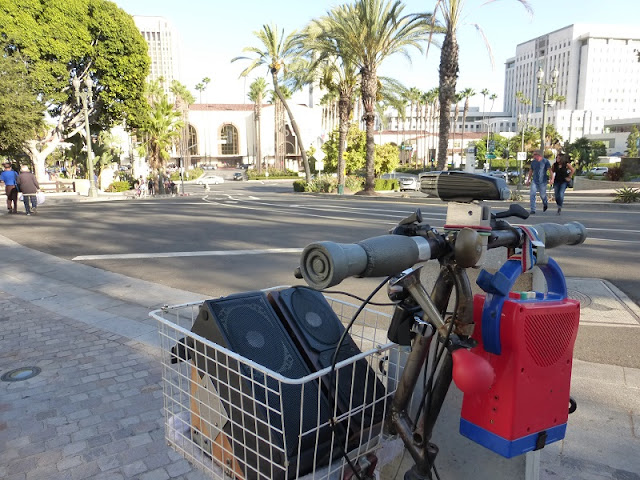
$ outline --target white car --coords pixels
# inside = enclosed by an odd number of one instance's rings
[[[198,185],[207,185],[214,184],[212,185],[220,184],[224,183],[224,178],[220,176],[216,175],[211,175],[199,179],[197,182]]]
[[[591,173],[595,175],[606,175],[604,174],[608,173],[608,167],[595,167],[591,169],[590,172]]]
[[[418,191],[420,187],[418,181],[418,179],[414,176],[409,176],[403,175],[398,179],[400,191],[410,190],[414,191]]]

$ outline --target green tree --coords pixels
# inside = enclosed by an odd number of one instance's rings
[[[262,103],[266,94],[267,84],[263,77],[257,77],[250,85],[248,97],[254,104],[255,131],[256,155],[256,166],[258,173],[261,173],[262,165],[261,134],[261,123]]]
[[[24,143],[36,137],[36,132],[40,130],[43,125],[44,115],[43,116],[44,106],[32,93],[33,89],[26,62],[18,53],[11,55],[0,45],[0,154],[5,155],[15,156],[23,153],[23,147]]]
[[[578,171],[583,171],[587,170],[598,163],[598,157],[606,155],[606,147],[602,141],[591,141],[585,137],[582,137],[577,139],[568,146],[568,152],[574,162],[576,162]]]
[[[239,60],[252,60],[250,65],[241,73],[241,77],[245,77],[256,68],[266,65],[271,75],[275,93],[282,103],[287,113],[298,142],[304,166],[307,184],[312,180],[308,160],[300,130],[291,110],[281,90],[279,76],[284,75],[288,63],[296,60],[299,55],[301,44],[295,31],[285,37],[284,30],[279,31],[276,25],[263,25],[263,29],[253,33],[262,44],[258,47],[247,47],[242,51],[254,54],[256,58],[244,57],[235,57],[232,62]]]
[[[202,94],[206,89],[211,80],[209,77],[204,77],[200,83],[196,84],[195,88],[199,93],[199,103],[202,103]]]
[[[142,147],[146,150],[147,159],[152,171],[159,171],[163,168],[165,163],[170,157],[169,151],[177,142],[181,134],[184,123],[180,112],[174,110],[174,106],[170,103],[167,96],[162,89],[160,80],[148,83],[147,98],[149,103],[148,116],[144,119],[138,131],[144,139]]]
[[[434,9],[434,19],[438,19],[445,29],[445,36],[441,48],[439,74],[440,114],[438,168],[443,169],[446,163],[450,126],[449,118],[450,107],[455,95],[457,79],[459,70],[459,47],[457,37],[458,31],[464,17],[464,7],[466,2],[462,0],[438,0]],[[517,0],[530,11],[529,3],[524,0]],[[480,27],[476,26],[481,32]]]
[[[462,119],[461,138],[461,156],[464,157],[464,136],[466,119],[469,109],[469,104],[470,98],[476,95],[476,92],[471,88],[466,88],[461,92],[461,96],[464,100],[463,115]]]
[[[627,148],[626,153],[628,157],[638,157],[638,146],[640,135],[637,125],[633,125],[629,135],[626,142]]]
[[[130,16],[109,0],[38,0],[13,0],[2,4],[0,11],[0,36],[6,44],[5,55],[22,55],[27,61],[32,96],[43,104],[50,121],[46,132],[25,142],[23,148],[35,164],[37,177],[44,178],[45,158],[68,138],[84,130],[84,118],[75,100],[71,80],[74,75],[82,80],[89,75],[95,86],[90,111],[93,132],[106,129],[126,119],[127,127],[136,128],[145,116],[147,106],[142,94],[149,67],[147,45]]]
[[[337,97],[338,102],[339,136],[337,156],[338,191],[343,191],[345,182],[345,169],[344,152],[346,145],[348,132],[354,106],[354,98],[358,83],[358,77],[355,66],[348,56],[342,54],[345,48],[338,39],[323,35],[323,31],[319,29],[317,23],[311,23],[305,31],[305,47],[308,51],[312,51],[317,60],[312,64],[311,69],[318,72],[320,86],[333,98]]]
[[[375,106],[378,99],[378,68],[384,60],[395,53],[402,53],[407,56],[410,46],[422,51],[422,45],[431,31],[431,16],[427,14],[415,14],[403,15],[404,6],[401,1],[371,0],[356,0],[353,4],[337,6],[320,19],[315,21],[324,36],[336,39],[344,48],[344,53],[356,67],[360,73],[360,88],[366,128],[366,170],[365,193],[372,194],[374,190],[375,166]]]

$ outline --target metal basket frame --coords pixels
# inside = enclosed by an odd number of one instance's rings
[[[155,309],[149,315],[158,321],[161,344],[165,431],[167,442],[187,459],[216,479],[251,479],[301,478],[317,480],[342,478],[346,465],[344,450],[352,461],[357,461],[379,447],[383,436],[381,423],[373,425],[374,414],[366,415],[382,407],[384,420],[401,371],[399,347],[385,338],[391,315],[364,307],[348,333],[362,352],[335,364],[335,371],[328,367],[301,378],[288,378],[190,331],[203,302],[192,302]],[[376,392],[373,399],[354,403],[353,386],[351,391],[348,408],[339,413],[335,400],[332,405],[331,420],[323,420],[318,412],[313,420],[308,411],[319,412],[319,405],[312,409],[304,408],[304,400],[309,392],[320,398],[330,380],[338,382],[342,375],[350,375],[352,385],[356,362],[368,362],[367,381],[372,373],[384,387],[384,392]],[[283,390],[300,390],[300,419],[294,419],[300,427],[296,439],[288,438],[284,423],[292,420],[291,412],[285,413]],[[345,327],[349,323],[359,306],[332,297],[324,296]],[[212,368],[199,368],[194,361],[170,362],[176,355],[178,346],[186,352],[197,356],[195,344],[206,353],[207,365],[212,365],[216,372],[206,371]],[[296,453],[306,452],[311,470],[305,469],[300,458],[294,461],[287,460],[287,452],[294,444]],[[317,442],[326,428],[332,428],[329,442]],[[314,443],[315,448],[312,454],[303,450],[303,443]],[[231,381],[232,376],[245,386],[250,386],[251,396],[247,391],[249,387],[240,388]],[[328,423],[342,424],[343,432]],[[240,401],[238,406],[230,401],[232,397]],[[302,428],[311,421],[313,428]],[[259,415],[258,410],[265,411],[267,415]],[[233,437],[233,448],[229,442],[229,437]],[[349,432],[360,432],[350,437]]]

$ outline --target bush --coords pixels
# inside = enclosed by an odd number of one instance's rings
[[[616,190],[616,197],[613,202],[622,203],[632,203],[640,201],[640,190],[636,188],[630,187],[625,187]]]
[[[331,193],[337,191],[337,179],[326,175],[322,175],[312,179],[311,183],[306,185],[306,191],[310,192],[323,193]]]
[[[256,169],[251,169],[247,171],[247,175],[249,180],[267,179],[280,179],[297,178],[299,177],[298,173],[290,170],[280,170],[273,168],[269,168],[265,171],[263,169],[259,175]],[[267,172],[269,173],[268,178],[265,173]]]
[[[295,192],[305,192],[307,184],[306,181],[302,180],[297,180],[299,181],[294,181],[293,186],[294,193]]]
[[[185,175],[185,181],[198,179],[200,177],[204,174],[204,169],[200,168],[197,168],[199,167],[188,170],[188,179]],[[181,180],[180,175],[180,171],[176,171],[170,174],[170,179],[174,181],[176,181]]]
[[[605,173],[605,178],[606,178],[611,181],[620,181],[623,177],[624,173],[622,167],[618,166],[614,166],[612,167],[607,167],[609,168],[606,174]]]
[[[376,178],[375,180],[374,189],[382,191],[394,190],[399,189],[399,182],[395,179],[384,179]]]
[[[105,190],[108,192],[121,192],[131,190],[131,184],[127,181],[115,181]]]
[[[354,176],[345,176],[345,188],[355,193],[356,192],[363,190],[364,186],[364,180],[362,177]]]

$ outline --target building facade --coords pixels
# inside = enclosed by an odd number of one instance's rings
[[[168,89],[173,80],[180,80],[180,42],[178,33],[167,19],[163,17],[153,16],[132,16],[137,27],[148,44],[149,49],[148,51],[151,62],[149,80],[153,80],[164,79],[165,92],[169,93]]]
[[[572,141],[585,135],[602,133],[606,120],[635,117],[640,113],[640,63],[636,52],[640,49],[640,29],[631,26],[574,24],[520,44],[516,48],[516,56],[507,60],[505,67],[504,111],[510,116],[538,127],[542,124],[542,101],[538,86],[537,72],[541,68],[545,74],[543,83],[551,83],[551,71],[557,68],[558,76],[554,93],[564,97],[562,102],[549,101],[547,111],[547,123],[554,125],[564,140]],[[531,107],[521,104],[516,97],[518,91],[533,102]]]

